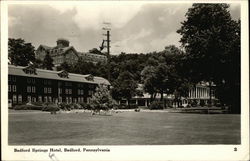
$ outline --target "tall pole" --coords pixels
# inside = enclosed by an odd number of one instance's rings
[[[110,32],[111,31],[107,30],[107,57],[108,61],[107,59],[108,63],[107,61],[108,69],[108,81],[110,81]]]
[[[110,27],[111,23],[107,22],[102,23],[106,26],[102,28],[103,30],[107,31],[107,34],[103,34],[105,37],[106,35],[106,40],[102,40],[107,42],[107,45],[103,47],[106,47],[107,49],[107,56],[106,54],[107,58],[107,66],[108,70],[107,72],[108,76],[107,75],[108,79],[109,82],[111,78],[110,73],[110,32],[111,28]]]

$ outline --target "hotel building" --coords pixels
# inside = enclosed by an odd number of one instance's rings
[[[25,67],[9,65],[8,69],[8,99],[9,103],[14,104],[30,102],[51,102],[58,103],[56,102],[74,103],[78,103],[89,102],[90,98],[94,92],[96,87],[101,84],[105,85],[109,88],[110,84],[107,80],[101,77],[97,77],[90,75],[84,75],[69,73],[65,71],[54,71],[39,69],[34,68],[33,66],[29,66]]]

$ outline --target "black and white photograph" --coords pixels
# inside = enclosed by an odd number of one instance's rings
[[[73,2],[63,1],[51,2],[47,1],[39,3],[31,2],[23,2],[3,3],[1,21],[1,49],[1,67],[1,110],[4,115],[2,123],[6,146],[11,152],[3,153],[7,161],[11,157],[7,154],[13,154],[16,160],[31,160],[30,156],[41,155],[49,160],[69,160],[61,156],[67,156],[82,155],[82,158],[71,158],[71,160],[84,160],[91,155],[101,155],[104,160],[118,160],[105,156],[114,152],[113,146],[118,152],[120,148],[136,149],[130,157],[122,160],[133,160],[150,155],[147,149],[144,153],[140,148],[159,148],[159,158],[145,158],[140,160],[169,160],[168,156],[163,154],[175,149],[177,157],[171,157],[170,160],[208,160],[215,160],[216,156],[212,156],[214,151],[226,148],[227,155],[217,154],[228,160],[249,160],[249,104],[248,51],[246,24],[246,3],[233,1],[207,3],[209,1],[193,2],[134,1],[97,1]],[[176,147],[189,147],[204,150],[209,147],[206,158],[197,159],[199,152],[191,151],[187,156],[195,154],[194,158],[181,158],[182,151],[178,152]],[[8,19],[3,20],[3,12]]]

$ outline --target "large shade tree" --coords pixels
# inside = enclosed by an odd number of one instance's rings
[[[27,66],[30,62],[34,62],[35,60],[35,51],[34,47],[31,43],[27,43],[22,39],[18,38],[20,39],[9,38],[8,41],[8,58],[10,62],[10,64],[14,65]]]
[[[134,79],[134,75],[127,71],[125,71],[121,73],[120,74],[117,79],[113,82],[112,97],[117,100],[122,100],[120,99],[124,98],[128,100],[128,104],[130,107],[130,102],[131,98],[137,94],[137,83]]]
[[[222,95],[232,95],[229,97],[236,97],[235,101],[240,95],[239,79],[240,55],[240,41],[234,41],[239,40],[240,34],[239,22],[232,19],[229,10],[228,12],[229,4],[193,4],[186,14],[186,20],[182,24],[181,28],[177,32],[182,35],[181,42],[187,54],[186,65],[187,72],[191,75],[192,81],[196,83],[202,81],[214,82],[219,85],[223,82],[228,85],[235,89],[224,93]],[[232,107],[233,111],[239,113],[240,111],[240,106],[239,101],[232,103],[228,99],[224,99],[225,103]],[[237,82],[234,81],[235,77],[239,81]],[[233,71],[229,71],[230,68]],[[232,67],[231,63],[234,64]],[[230,74],[228,73],[233,72]]]

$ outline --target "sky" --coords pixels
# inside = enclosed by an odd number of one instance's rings
[[[111,28],[111,54],[116,55],[122,52],[131,53],[146,53],[156,51],[162,51],[165,46],[172,45],[180,46],[179,40],[182,36],[175,32],[181,27],[181,22],[185,20],[185,14],[192,5],[191,3],[166,3],[162,2],[154,3],[143,2],[137,3],[125,3],[121,2],[115,3],[85,3],[74,5],[55,3],[57,4],[10,4],[8,8],[8,34],[10,38],[21,38],[28,42],[32,43],[36,48],[41,44],[53,47],[56,46],[56,40],[59,38],[64,38],[69,40],[71,45],[79,52],[86,52],[93,48],[99,48],[103,39],[105,39],[103,27],[107,27]],[[240,18],[240,5],[236,3],[230,5],[230,12],[234,20]],[[110,21],[111,25],[103,24]]]

